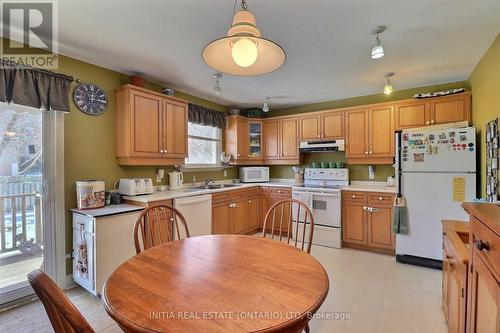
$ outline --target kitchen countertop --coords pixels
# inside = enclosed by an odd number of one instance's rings
[[[386,186],[386,182],[368,181],[351,181],[350,185],[343,188],[341,190],[355,191],[378,192],[387,193],[391,193],[395,194],[396,192],[396,188],[394,187],[390,187]]]
[[[118,214],[131,212],[143,210],[145,208],[140,206],[127,204],[118,204],[116,205],[108,205],[101,208],[93,209],[84,209],[84,210],[73,208],[75,209],[70,209],[72,212],[87,216],[92,218],[108,216]]]
[[[276,187],[290,187],[294,186],[294,180],[271,180],[270,182],[254,183],[243,183],[239,186],[215,189],[209,189],[193,190],[188,187],[181,190],[156,192],[148,195],[132,196],[124,196],[123,198],[130,202],[144,203],[188,197],[221,192],[261,186]],[[232,181],[223,181],[221,182],[215,182],[215,184],[232,184]]]

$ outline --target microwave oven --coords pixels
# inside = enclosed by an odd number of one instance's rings
[[[269,180],[269,167],[240,167],[239,172],[240,177],[240,181],[245,183],[260,182],[268,182]]]

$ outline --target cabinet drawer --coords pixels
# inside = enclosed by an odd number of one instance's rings
[[[212,194],[212,203],[213,205],[222,203],[230,201],[229,200],[229,192],[222,192],[218,193]]]
[[[394,203],[394,196],[393,194],[381,193],[370,193],[369,196],[369,201],[370,205],[375,206],[380,206],[389,207],[393,205]]]
[[[252,188],[248,188],[245,192],[248,197],[253,196],[258,196],[259,194],[259,189],[258,187],[254,187]]]
[[[230,200],[236,200],[245,198],[247,195],[247,190],[241,189],[239,190],[234,190],[229,192],[229,196]]]
[[[291,197],[292,193],[291,189],[286,187],[272,187],[270,188],[269,189],[269,194],[272,196],[276,196]]]
[[[480,256],[486,264],[496,272],[496,276],[500,276],[500,245],[499,236],[486,226],[479,220],[472,216],[471,219],[471,227],[472,239],[473,243],[472,246],[474,246]],[[478,240],[484,243],[487,249],[479,250],[477,244]]]
[[[355,192],[349,191],[345,191],[343,192],[342,193],[342,199],[347,202],[356,203],[365,203],[367,198],[366,193],[362,192]]]

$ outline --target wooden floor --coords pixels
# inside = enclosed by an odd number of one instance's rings
[[[310,323],[311,332],[316,333],[347,332],[351,333],[366,332],[415,333],[424,331],[428,333],[445,333],[447,329],[441,307],[441,271],[395,263],[394,257],[348,249],[339,250],[313,246],[312,254],[323,264],[330,277],[330,292],[320,311],[324,313],[339,312],[346,313],[351,317],[347,320],[315,319]],[[40,302],[35,302],[0,313],[0,332],[38,332],[53,332]],[[88,320],[97,332],[121,332],[103,308],[99,299],[79,288],[68,291],[68,295]]]

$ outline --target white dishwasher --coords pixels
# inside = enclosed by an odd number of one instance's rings
[[[185,198],[173,199],[174,207],[179,210],[186,220],[190,236],[195,236],[210,235],[212,230],[212,209],[211,194],[206,195],[202,195],[186,197]]]

